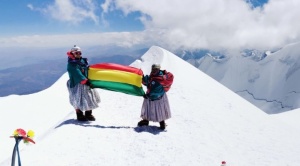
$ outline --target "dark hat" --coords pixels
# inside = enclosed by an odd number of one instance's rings
[[[153,64],[152,67],[152,69],[160,69],[161,68],[160,64]]]

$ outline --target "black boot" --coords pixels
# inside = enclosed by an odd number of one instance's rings
[[[142,121],[138,122],[138,126],[148,126],[149,125],[149,121],[147,120],[140,120]]]
[[[88,121],[95,121],[96,120],[94,116],[92,114],[92,110],[88,110],[90,111],[85,111],[85,116]]]
[[[160,127],[158,127],[162,130],[164,130],[166,127],[165,121],[161,121],[160,123],[159,121]]]
[[[88,119],[84,116],[82,111],[78,109],[76,109],[77,120],[80,121],[88,121]]]

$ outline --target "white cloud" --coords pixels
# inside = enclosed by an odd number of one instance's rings
[[[111,36],[113,33],[86,34],[79,34],[76,36],[82,39],[82,43],[90,44],[92,39],[99,43],[109,44],[115,42],[119,44],[131,45],[136,42],[130,41],[134,38],[141,42],[154,43],[170,50],[178,48],[197,49],[201,48],[215,50],[250,48],[261,49],[273,49],[300,40],[300,23],[298,20],[300,16],[300,10],[296,7],[300,6],[300,1],[296,0],[271,0],[262,7],[253,9],[246,1],[238,0],[212,0],[208,1],[204,0],[172,0],[172,2],[165,0],[153,0],[149,1],[133,0],[107,0],[101,4],[91,0],[67,0],[61,1],[57,0],[52,4],[45,8],[35,8],[30,4],[27,6],[32,10],[38,10],[57,20],[74,24],[78,24],[87,19],[92,20],[96,25],[101,21],[102,26],[109,26],[109,20],[105,20],[106,16],[118,10],[122,10],[125,16],[133,12],[141,12],[140,20],[145,25],[145,30],[137,33],[130,33],[124,36],[124,33],[114,33],[112,38],[107,38],[102,36]],[[61,41],[74,41],[73,35],[62,35],[58,36],[39,36],[40,41],[48,43],[52,46],[61,44],[65,45]],[[41,46],[41,42],[35,44],[36,36],[27,36],[27,41],[22,40],[25,37],[17,37],[8,39],[0,38],[0,43],[5,46],[15,44],[10,42],[13,40],[21,40],[21,45]],[[112,41],[117,38],[122,41]],[[55,41],[58,37],[60,41]],[[99,14],[98,10],[103,12]],[[101,38],[96,37],[101,36]]]
[[[30,10],[34,10],[34,8],[32,4],[28,4],[27,6]]]
[[[165,0],[154,0],[150,1],[130,0],[125,1],[121,0],[109,1],[115,8],[123,11],[125,15],[129,13],[138,11],[146,15],[151,17],[151,19],[141,18],[147,29],[154,29],[163,32],[162,40],[171,47],[206,48],[212,49],[233,48],[257,48],[266,49],[280,46],[285,43],[299,40],[300,36],[300,23],[296,20],[300,17],[300,12],[296,6],[300,6],[300,1],[294,0],[288,0],[284,1],[276,0],[271,0],[261,8],[250,9],[252,8],[246,1],[236,0],[227,0],[226,2],[222,0],[212,0],[208,1],[204,0],[172,0],[172,2]]]
[[[113,4],[113,0],[107,0],[102,4],[101,5],[102,10],[103,8],[103,13],[106,13],[110,11],[111,10],[113,10],[110,8],[114,7],[111,5]]]
[[[39,11],[46,15],[50,16],[52,18],[63,22],[67,22],[73,24],[78,24],[87,19],[92,20],[95,24],[99,24],[99,19],[96,13],[97,8],[97,4],[93,3],[95,2],[91,0],[62,0],[64,1],[59,0],[55,0],[54,3],[49,5],[45,8],[35,8],[31,3],[26,6],[32,10],[34,10]]]

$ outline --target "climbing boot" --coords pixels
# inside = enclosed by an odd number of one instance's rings
[[[164,130],[166,127],[165,121],[161,121],[160,123],[159,121],[160,127],[158,127],[162,130]]]
[[[90,111],[85,111],[85,116],[88,121],[95,121],[96,120],[94,116],[92,114],[92,110],[88,110]]]
[[[148,126],[149,125],[149,121],[147,120],[140,120],[142,121],[138,122],[138,126]]]
[[[82,111],[78,109],[76,109],[76,114],[78,122],[79,121],[88,121],[88,119],[84,116]]]

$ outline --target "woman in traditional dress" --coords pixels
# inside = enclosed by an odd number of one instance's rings
[[[163,81],[165,80],[165,71],[160,70],[160,65],[158,64],[154,64],[153,63],[152,68],[150,75],[143,76],[143,77],[142,81],[143,85],[147,86],[147,91],[145,95],[144,94],[144,99],[141,111],[141,115],[142,121],[138,122],[138,126],[147,126],[149,125],[149,121],[158,122],[159,122],[160,126],[159,128],[163,130],[167,127],[166,126],[165,120],[171,118],[171,113],[168,98],[162,82]]]
[[[67,52],[68,57],[68,61],[67,70],[69,75],[69,79],[67,82],[67,86],[69,93],[69,97],[70,103],[74,108],[76,112],[78,122],[79,121],[95,121],[95,117],[92,114],[92,110],[98,108],[98,103],[100,103],[100,97],[97,91],[96,90],[91,88],[91,85],[87,77],[88,67],[88,63],[87,58],[82,58],[82,53],[80,47],[79,47],[75,45],[74,46],[71,50]]]

